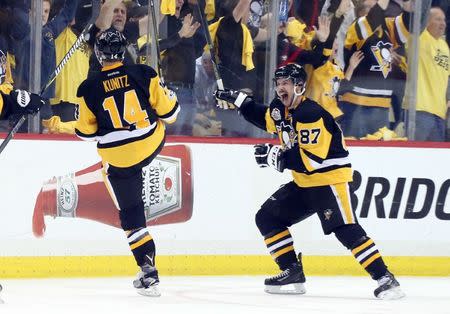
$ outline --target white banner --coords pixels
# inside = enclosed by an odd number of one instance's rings
[[[450,156],[450,150],[429,148],[363,147],[350,147],[351,157],[355,172],[354,192],[353,197],[357,204],[356,211],[360,222],[385,255],[398,256],[450,256],[450,202],[449,197],[450,175],[446,169]],[[191,219],[183,223],[153,226],[149,228],[161,255],[186,254],[267,254],[262,238],[255,224],[254,217],[260,206],[280,185],[291,180],[289,172],[281,174],[271,169],[260,169],[255,165],[252,144],[187,143],[191,151],[193,188],[193,210]],[[32,231],[32,220],[36,199],[45,181],[85,169],[99,161],[94,143],[74,141],[26,140],[13,140],[0,156],[1,187],[0,192],[0,239],[2,246],[0,252],[1,256],[113,255],[130,255],[127,242],[121,229],[98,221],[69,217],[57,217],[45,216],[46,229],[42,238],[34,238]],[[324,236],[318,218],[313,216],[291,228],[298,248],[308,255],[348,255],[348,251],[332,236]]]

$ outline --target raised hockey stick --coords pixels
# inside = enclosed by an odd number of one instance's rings
[[[86,39],[86,36],[89,32],[93,26],[99,14],[100,10],[100,0],[92,0],[92,12],[91,17],[89,21],[79,36],[76,41],[68,51],[57,66],[46,84],[42,89],[39,95],[42,95],[46,90],[51,85],[67,63],[76,51],[83,43]],[[0,146],[0,155],[10,141],[18,131],[27,118],[27,114],[23,114],[14,125],[6,137],[3,141]]]
[[[205,0],[198,0],[198,2],[197,7],[200,19],[201,24],[204,31],[205,36],[209,50],[212,63],[217,86],[219,90],[223,90],[224,88],[223,82],[219,72],[218,67],[216,62],[215,49],[214,45],[212,41],[204,11],[204,9],[206,5]]]

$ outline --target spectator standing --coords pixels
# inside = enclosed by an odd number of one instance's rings
[[[355,51],[362,51],[364,57],[354,72],[348,85],[349,89],[341,94],[339,105],[344,114],[340,122],[345,136],[351,136],[359,138],[372,133],[385,126],[389,126],[389,113],[393,91],[391,82],[392,72],[392,59],[391,50],[401,43],[405,43],[407,39],[405,35],[409,24],[409,14],[405,13],[394,18],[385,19],[385,11],[390,0],[381,0],[377,2],[372,0],[363,0],[356,8],[357,18],[349,28],[346,36],[344,55],[348,67],[348,61]]]
[[[74,134],[74,129],[76,117],[75,113],[78,102],[76,95],[78,86],[86,79],[89,69],[89,57],[91,52],[84,43],[83,46],[77,49],[62,69],[55,81],[55,97],[50,100],[53,116],[49,119],[41,121],[48,133],[63,133]],[[61,33],[55,40],[56,54],[57,62],[59,63],[76,41],[84,28],[86,23],[92,12],[91,0],[82,0],[78,6],[75,18]]]
[[[51,0],[44,0],[42,4],[43,9],[42,18],[42,29],[41,74],[41,87],[45,86],[56,67],[56,61],[55,40],[59,35],[71,22],[75,16],[78,0],[66,0],[63,7],[60,12],[49,21],[49,16],[51,4]],[[29,56],[31,38],[29,32],[23,41],[19,41],[15,47],[16,67],[16,84],[18,88],[28,89],[29,83],[30,55]],[[53,97],[55,93],[55,84],[53,83],[44,93],[42,96],[47,99]]]
[[[447,105],[449,101],[447,94],[449,71],[449,48],[443,36],[446,30],[446,19],[444,11],[439,7],[431,8],[427,26],[420,36],[418,79],[417,86],[416,119],[416,125],[415,140],[422,141],[445,141]]]
[[[202,55],[203,47],[206,42],[204,35],[197,31],[201,24],[195,20],[193,13],[193,6],[187,3],[183,0],[176,0],[176,9],[174,15],[166,15],[161,23],[162,24],[166,23],[167,31],[167,35],[163,37],[163,32],[160,32],[160,38],[170,38],[170,41],[165,41],[164,54],[162,65],[163,75],[167,86],[177,94],[178,100],[182,108],[178,117],[177,124],[168,126],[167,133],[173,135],[192,135],[192,127],[196,111],[193,88],[195,80],[196,59]],[[187,29],[182,25],[186,23]]]

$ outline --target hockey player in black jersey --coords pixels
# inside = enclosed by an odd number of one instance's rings
[[[162,149],[165,141],[165,123],[173,123],[179,111],[179,107],[175,93],[167,89],[154,70],[146,65],[122,65],[127,43],[123,34],[111,27],[99,35],[94,46],[96,55],[102,66],[102,71],[90,77],[82,83],[78,89],[77,96],[81,98],[79,109],[79,116],[76,126],[76,134],[81,138],[87,140],[96,140],[98,152],[102,159],[104,179],[106,185],[118,209],[121,225],[126,234],[129,245],[137,264],[142,269],[134,283],[140,294],[151,296],[159,296],[158,284],[159,279],[155,264],[155,244],[146,227],[144,201],[142,197],[143,182],[142,177],[142,168],[148,165]]]
[[[261,144],[255,145],[255,156],[257,164],[261,167],[271,167],[281,172],[287,169],[292,170],[293,180],[280,188],[262,205],[256,215],[256,224],[264,238],[267,248],[282,272],[278,275],[265,280],[265,291],[269,293],[288,293],[303,294],[305,278],[301,260],[301,254],[297,257],[294,250],[294,242],[288,227],[314,214],[319,216],[324,233],[329,234],[334,233],[337,238],[346,248],[350,250],[356,259],[372,278],[378,281],[378,287],[374,290],[375,297],[383,299],[396,299],[404,296],[397,281],[387,268],[374,242],[358,223],[350,201],[349,184],[352,180],[352,170],[348,152],[341,130],[332,115],[315,102],[303,96],[307,75],[303,68],[296,64],[289,64],[275,70],[276,96],[268,107],[255,103],[251,97],[241,92],[230,90],[217,90],[215,96],[219,100],[234,104],[247,121],[268,132],[278,135],[281,145]]]

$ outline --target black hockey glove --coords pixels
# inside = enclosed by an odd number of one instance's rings
[[[264,167],[271,167],[275,169],[280,172],[283,172],[285,165],[284,167],[283,151],[280,145],[264,144],[258,144],[254,146],[254,153],[256,161],[259,167],[263,168]]]
[[[23,90],[14,90],[9,95],[12,106],[12,111],[18,113],[30,114],[34,114],[38,112],[45,103],[42,97],[36,94]]]
[[[235,107],[240,108],[242,104],[246,101],[251,101],[251,97],[246,94],[246,93],[229,89],[227,89],[221,90],[219,89],[214,92],[214,96],[216,97],[217,103],[217,107],[218,107],[225,110],[230,109],[235,109]]]

